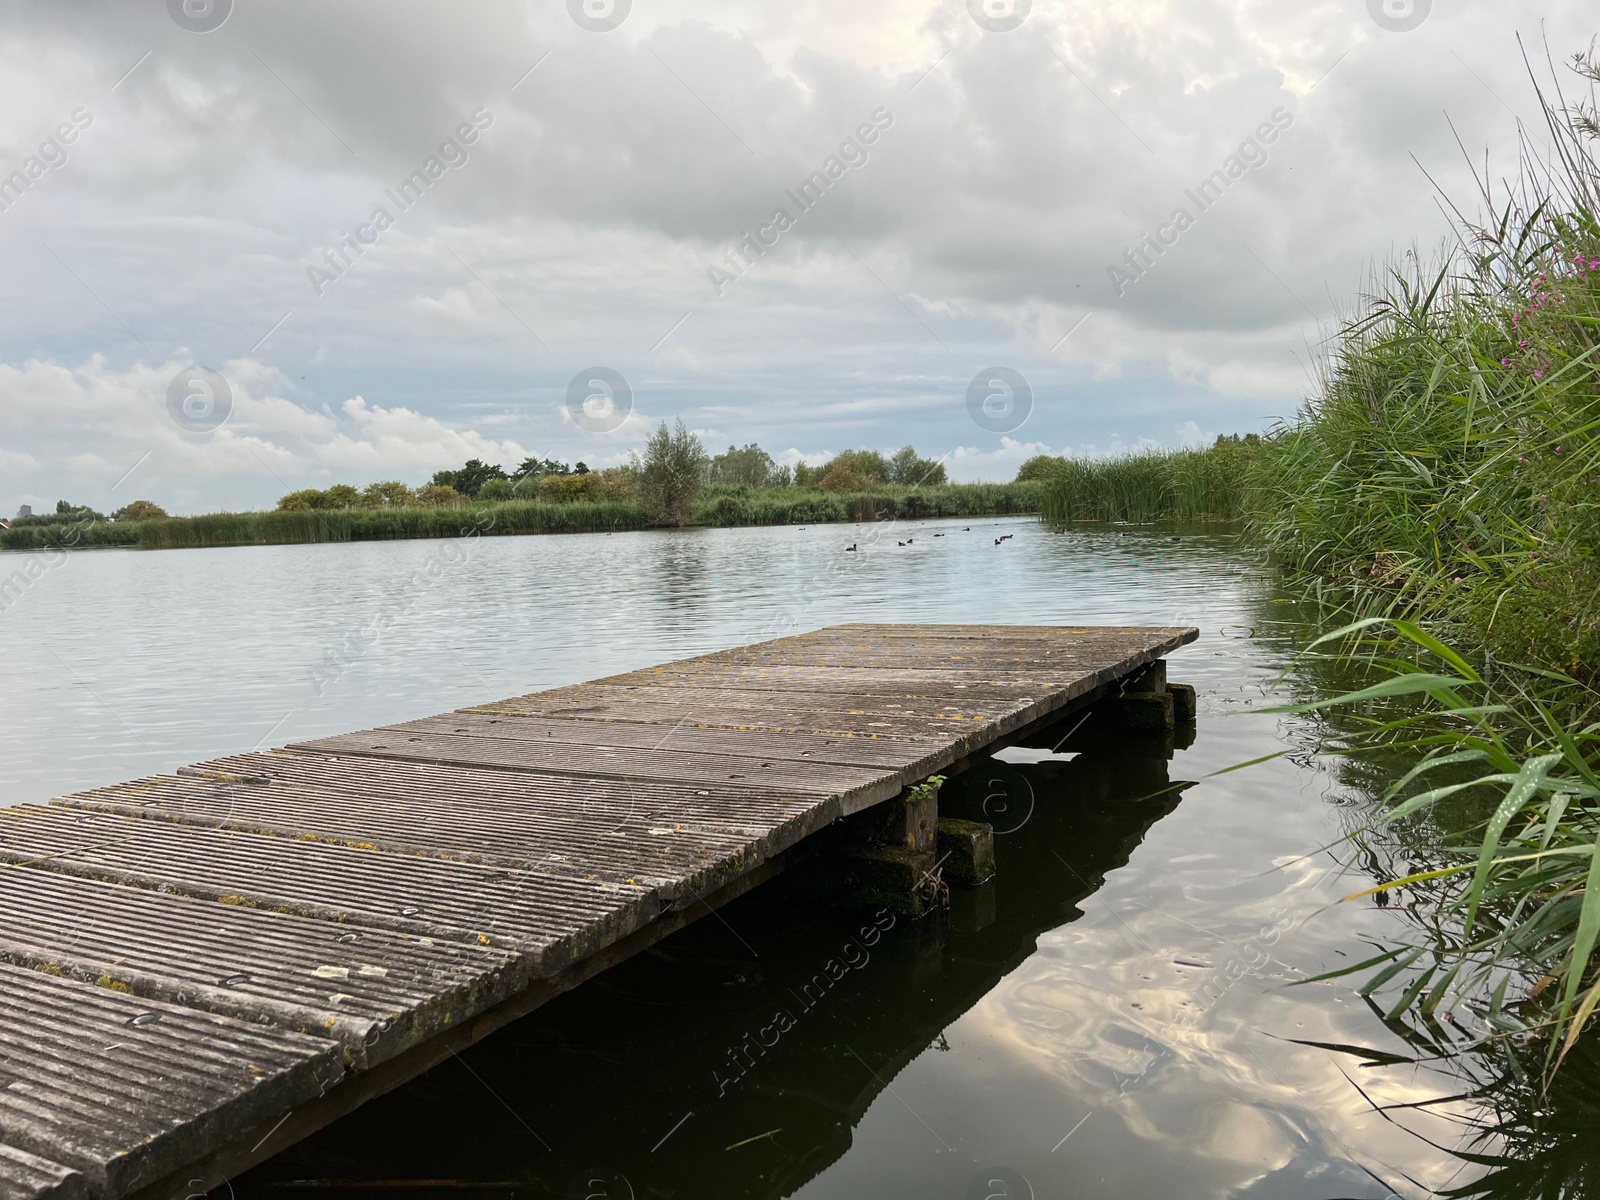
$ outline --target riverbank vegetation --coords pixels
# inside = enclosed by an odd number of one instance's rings
[[[1431,260],[1414,253],[1388,267],[1330,341],[1317,390],[1299,415],[1262,438],[1221,439],[1211,448],[1097,460],[1033,459],[1022,472],[1043,484],[1042,514],[1059,522],[1238,516],[1245,539],[1263,547],[1333,625],[1334,670],[1310,673],[1307,705],[1324,724],[1323,752],[1343,757],[1349,780],[1398,779],[1375,790],[1375,819],[1350,836],[1360,861],[1403,864],[1356,898],[1402,907],[1416,935],[1344,969],[1415,1044],[1443,1057],[1466,1046],[1496,1050],[1507,1070],[1550,1078],[1600,1006],[1600,165],[1595,154],[1600,128],[1592,85],[1586,100],[1544,102],[1551,149],[1541,156],[1525,141],[1521,176],[1505,187],[1483,177],[1471,219],[1455,206],[1458,240]],[[1593,53],[1571,60],[1582,80],[1600,82]],[[1341,687],[1354,671],[1366,686]]]
[[[108,518],[63,500],[54,515],[20,518],[0,534],[0,548],[15,549],[98,547],[182,548],[457,536],[473,530],[486,534],[617,531],[655,526],[803,524],[1038,512],[1043,488],[1037,483],[949,485],[943,463],[920,457],[910,445],[889,456],[876,451],[847,450],[820,464],[781,465],[754,443],[712,457],[681,421],[671,430],[664,423],[652,434],[644,454],[626,465],[599,470],[545,458],[527,458],[512,471],[474,459],[414,487],[399,480],[291,491],[270,511],[170,517],[151,501],[137,500]]]
[[[1398,838],[1406,865],[1369,891],[1408,912],[1415,935],[1335,974],[1364,975],[1363,989],[1419,1041],[1445,1047],[1468,1030],[1470,1045],[1498,1050],[1507,1069],[1548,1080],[1574,1050],[1600,1003],[1600,478],[1600,167],[1594,87],[1600,67],[1591,52],[1571,64],[1590,85],[1587,101],[1544,103],[1551,149],[1541,157],[1525,142],[1522,175],[1502,191],[1483,178],[1476,220],[1459,216],[1459,245],[1430,268],[1414,256],[1399,264],[1339,335],[1318,391],[1299,420],[1277,431],[1251,460],[1244,494],[1250,534],[1353,623],[1322,640],[1389,678],[1309,707],[1342,711],[1329,721],[1329,745],[1357,774],[1379,757],[1407,767],[1381,794],[1377,818],[1351,840]]]

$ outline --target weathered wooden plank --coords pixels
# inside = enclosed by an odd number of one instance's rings
[[[977,639],[905,634],[894,638],[830,631],[722,651],[646,670],[672,672],[690,672],[702,669],[758,665],[894,671],[955,669],[977,671],[987,675],[1009,672],[1031,675],[1060,666],[1113,658],[1133,647],[1156,658],[1191,639],[1194,631],[1182,628],[1152,629],[1085,628],[1074,632],[1065,630],[1051,638]]]
[[[846,803],[873,803],[893,796],[899,789],[899,772],[887,775],[883,769],[849,767],[828,763],[794,765],[783,760],[681,752],[664,745],[657,749],[514,740],[403,731],[392,727],[291,744],[290,749],[331,755],[380,757],[448,765],[645,782],[666,781],[751,787],[818,798],[838,796]]]
[[[465,712],[500,710],[520,704],[579,710],[601,700],[616,704],[634,700],[653,705],[673,704],[690,713],[699,708],[750,709],[787,715],[789,722],[829,718],[864,717],[895,723],[891,726],[867,726],[864,722],[840,721],[846,728],[865,730],[861,736],[898,740],[937,741],[945,734],[939,722],[998,713],[1020,703],[1029,703],[1044,693],[1038,687],[913,689],[901,684],[877,689],[862,687],[853,691],[813,689],[803,681],[766,680],[767,684],[788,683],[782,687],[740,680],[734,685],[718,686],[713,678],[696,675],[649,682],[581,684],[472,707]]]
[[[0,1143],[0,1200],[80,1200],[88,1194],[83,1175],[75,1169]]]
[[[185,827],[128,816],[31,805],[0,808],[0,861],[249,907],[451,941],[500,946],[532,958],[536,975],[548,974],[572,959],[572,943],[592,926],[618,920],[630,927],[639,917],[614,894],[562,876],[435,859],[410,859],[370,850],[211,828]]]
[[[799,665],[821,654],[839,658],[834,667],[855,669],[854,655],[887,658],[903,657],[909,662],[926,662],[941,656],[960,656],[961,661],[980,668],[984,656],[995,662],[1017,661],[1028,665],[1069,660],[1105,662],[1133,652],[1156,658],[1194,640],[1198,632],[1190,627],[1065,627],[1012,634],[993,632],[976,635],[954,635],[940,632],[940,627],[845,626],[711,653],[643,670],[659,672],[683,671],[753,662]]]
[[[61,798],[55,804],[406,854],[482,863],[589,881],[619,906],[630,901],[671,901],[719,886],[729,871],[746,869],[837,816],[834,800],[679,785],[643,787],[622,782],[480,770],[395,760],[275,753],[246,755],[202,764],[192,774],[156,777]]]
[[[942,747],[936,740],[860,739],[789,734],[765,737],[755,731],[726,731],[681,724],[664,730],[648,728],[641,723],[545,719],[512,715],[489,715],[468,709],[387,727],[396,732],[453,735],[641,749],[662,748],[692,753],[783,761],[800,765],[823,763],[855,767],[916,771],[923,762],[931,760]]]
[[[36,1186],[35,1195],[68,1197],[81,1193],[85,1180],[94,1193],[119,1195],[166,1175],[222,1140],[278,1118],[288,1108],[318,1096],[345,1074],[336,1043],[306,1036],[10,966],[0,965],[0,994],[5,998],[0,1040],[0,1173],[9,1188]]]
[[[752,690],[692,686],[584,685],[477,706],[468,712],[490,715],[639,723],[678,728],[734,729],[870,742],[885,741],[944,746],[974,723],[998,718],[1049,693],[1035,687],[1001,700],[977,695],[949,701],[930,701],[899,691],[872,701],[790,689]]]
[[[174,1004],[189,1004],[248,1021],[259,1021],[340,1041],[347,1060],[358,1065],[380,1060],[426,1038],[463,1016],[525,987],[529,977],[521,957],[485,946],[435,945],[378,930],[351,930],[332,923],[190,899],[40,871],[0,870],[0,960]]]

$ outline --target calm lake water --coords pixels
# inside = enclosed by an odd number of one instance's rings
[[[1354,1084],[1381,1106],[1447,1094],[1450,1079],[1411,1065],[1376,1068],[1305,1042],[1352,1044],[1415,1053],[1347,983],[1288,984],[1372,955],[1371,939],[1397,933],[1395,913],[1337,899],[1378,881],[1317,851],[1360,823],[1364,803],[1316,753],[1305,721],[1251,711],[1287,697],[1276,682],[1305,631],[1261,564],[1224,531],[1053,531],[1027,518],[872,526],[824,526],[153,552],[95,551],[60,557],[0,615],[4,802],[35,800],[239,750],[415,717],[847,620],[1197,625],[1202,638],[1170,659],[1170,676],[1199,688],[1198,738],[1183,749],[1145,741],[1073,742],[1076,759],[1013,766],[1033,789],[1032,817],[998,839],[999,879],[978,892],[956,892],[950,914],[863,935],[863,918],[787,905],[755,892],[233,1182],[236,1195],[488,1191],[532,1197],[1220,1197],[1305,1198],[1410,1196],[1472,1175],[1449,1151],[1464,1135],[1440,1113],[1379,1114]],[[820,1002],[796,995],[852,939],[871,948]],[[775,1044],[756,1054],[742,1049],[783,1008],[796,1018]],[[1220,776],[1224,768],[1286,749],[1291,755]]]

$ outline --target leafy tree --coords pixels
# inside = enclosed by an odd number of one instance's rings
[[[839,453],[821,468],[821,479],[835,468],[846,468],[868,484],[881,484],[887,480],[889,468],[882,454],[878,451],[860,450],[847,450]]]
[[[104,520],[103,515],[86,505],[75,505],[65,500],[58,500],[55,509],[55,516],[67,517],[80,521],[87,521]]]
[[[484,464],[481,460],[474,458],[468,460],[462,467],[454,471],[442,470],[435,473],[431,481],[433,485],[447,486],[464,495],[475,496],[484,484],[492,479],[509,479],[501,466]]]
[[[361,493],[353,486],[346,484],[335,484],[322,492],[322,502],[318,507],[333,509],[339,509],[355,507],[360,503]]]
[[[511,475],[513,482],[519,482],[525,478],[547,475],[565,475],[573,472],[566,464],[549,458],[539,459],[527,457]]]
[[[317,489],[300,489],[287,494],[279,499],[277,505],[278,511],[305,511],[319,509],[325,507],[323,493]]]
[[[777,486],[772,480],[781,470],[766,451],[753,442],[741,448],[730,445],[727,451],[711,459],[707,468],[706,483],[715,485],[722,484],[743,485],[754,488]]]
[[[136,521],[167,518],[169,514],[163,509],[152,501],[140,499],[133,501],[112,513],[110,518],[114,521]]]
[[[499,502],[511,500],[514,496],[514,486],[508,479],[496,478],[489,480],[482,485],[477,494],[477,498],[484,501]]]
[[[536,473],[522,476],[513,484],[513,493],[515,498],[521,500],[535,500],[539,498],[541,481],[544,477]]]
[[[830,466],[817,485],[821,490],[832,492],[860,492],[869,490],[874,481],[868,479],[848,465],[838,464]]]
[[[820,467],[813,467],[801,461],[795,464],[793,470],[793,484],[798,488],[813,488],[817,487],[824,473]]]
[[[689,431],[680,418],[671,432],[663,421],[647,442],[641,470],[640,489],[645,509],[654,523],[681,526],[686,522],[691,506],[702,488],[707,457],[701,440]]]
[[[576,475],[585,475],[591,472],[585,462],[579,461],[574,465],[573,472]]]
[[[889,461],[886,477],[886,482],[907,486],[941,486],[947,482],[946,471],[942,462],[918,457],[913,446],[907,445],[899,450]]]
[[[361,492],[361,503],[368,507],[391,508],[408,506],[414,502],[415,495],[411,488],[401,481],[383,481],[370,484]]]
[[[416,493],[416,502],[420,505],[432,507],[452,506],[463,503],[465,496],[449,485],[431,483],[419,488]]]

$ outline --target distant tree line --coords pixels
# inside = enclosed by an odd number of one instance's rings
[[[701,441],[679,421],[671,429],[663,422],[627,465],[595,471],[581,461],[573,465],[550,458],[527,457],[512,471],[473,457],[458,468],[436,471],[428,483],[415,488],[396,480],[375,482],[359,489],[347,484],[289,492],[277,502],[280,511],[451,506],[472,503],[500,503],[517,500],[552,503],[629,501],[641,504],[657,524],[682,524],[705,486],[754,489],[801,488],[831,492],[863,492],[887,485],[908,487],[945,485],[947,478],[943,463],[919,457],[911,445],[887,457],[878,451],[845,450],[819,466],[781,465],[760,445],[730,446],[724,454],[708,456]]]
[[[887,459],[880,451],[845,450],[817,467],[798,462],[792,467],[778,465],[765,450],[753,443],[740,447],[730,446],[725,453],[710,459],[705,471],[707,485],[741,485],[753,488],[794,486],[825,491],[865,491],[877,486],[941,486],[949,482],[942,462],[919,457],[913,446],[907,445]]]
[[[109,518],[87,505],[78,505],[66,500],[58,500],[53,513],[32,514],[17,517],[10,523],[12,527],[67,525],[104,521]],[[110,514],[109,521],[140,521],[168,517],[167,511],[149,500],[135,500]]]

